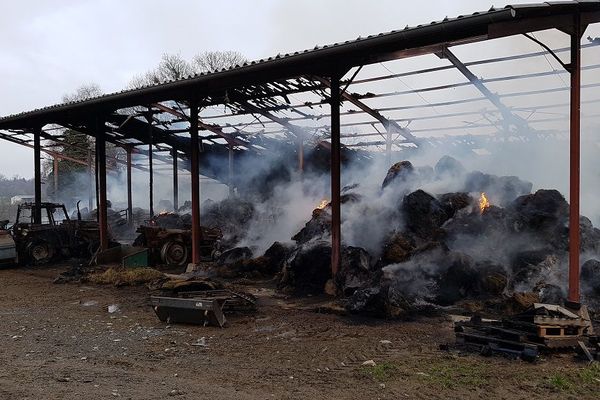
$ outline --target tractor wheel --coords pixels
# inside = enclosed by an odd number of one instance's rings
[[[221,255],[222,254],[220,241],[216,241],[213,245],[213,249],[212,249],[210,257],[211,257],[211,261],[216,261]]]
[[[213,249],[211,253],[211,260],[214,261],[215,261],[221,256],[222,252],[218,249]]]
[[[184,266],[187,264],[188,254],[188,250],[184,243],[180,241],[176,240],[170,240],[162,246],[161,251],[161,258],[164,263],[168,265],[177,266]]]
[[[54,250],[53,246],[49,243],[45,241],[37,241],[32,243],[28,247],[28,254],[31,261],[36,265],[48,263],[54,255]]]

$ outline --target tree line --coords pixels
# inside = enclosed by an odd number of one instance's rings
[[[241,53],[233,51],[207,51],[194,56],[191,60],[187,60],[178,54],[163,54],[157,66],[144,73],[133,77],[127,85],[128,90],[183,79],[198,74],[211,72],[240,65],[248,61]],[[53,159],[46,159],[43,164],[43,168],[46,182],[46,193],[56,201],[69,202],[85,192],[86,186],[83,182],[87,180],[88,166],[65,159],[60,159],[55,162]],[[47,144],[52,146],[52,150],[69,157],[84,161],[88,159],[89,153],[94,154],[94,138],[71,129],[64,128],[61,133],[61,140],[65,145],[58,145],[50,140]],[[62,103],[68,103],[82,101],[104,94],[100,86],[94,83],[81,85],[74,93],[65,94],[62,98]],[[107,167],[112,170],[120,170],[124,167],[118,160],[123,161],[126,157],[125,150],[107,142]],[[55,189],[54,167],[58,168],[57,181],[59,187]]]

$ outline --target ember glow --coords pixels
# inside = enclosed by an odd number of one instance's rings
[[[324,209],[329,203],[330,202],[326,199],[323,199],[319,204],[317,207],[317,209]]]
[[[483,192],[482,191],[479,201],[479,205],[480,213],[483,214],[486,209],[490,207],[490,203],[486,196],[487,195]]]

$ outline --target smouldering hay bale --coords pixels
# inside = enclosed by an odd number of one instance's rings
[[[408,261],[416,247],[413,240],[408,236],[400,233],[395,233],[389,240],[384,247],[382,256],[382,260],[386,265]]]
[[[118,268],[110,268],[102,272],[91,274],[88,281],[98,284],[112,284],[116,286],[135,285],[145,284],[155,282],[164,279],[165,275],[156,269],[150,268],[134,268],[130,269]]]

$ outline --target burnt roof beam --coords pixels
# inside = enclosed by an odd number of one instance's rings
[[[72,157],[66,156],[58,152],[41,148],[41,152],[43,152],[54,157],[59,158],[83,165],[88,165],[86,161],[82,161]],[[26,147],[34,149],[34,145],[30,144],[26,141],[22,139],[18,139],[4,133],[0,132],[0,139],[1,139]]]
[[[136,148],[135,146],[121,143],[117,140],[107,135],[106,137],[106,141],[123,148],[127,150],[131,150],[132,152],[146,156],[148,156],[148,152],[145,150]],[[65,123],[64,127],[88,135],[90,135],[88,128],[84,127],[76,127]],[[52,140],[62,145],[68,145],[70,144],[58,140],[51,135],[44,133],[43,137],[48,140]],[[154,157],[161,161],[170,163],[171,161],[167,158],[159,155]],[[142,171],[146,172],[149,170],[147,168],[137,165],[132,165],[132,167]],[[112,157],[120,164],[126,165],[126,161],[120,159],[116,157]],[[111,132],[107,130],[107,134]]]
[[[565,15],[579,14],[583,23],[600,22],[600,2],[595,1],[552,2],[527,6],[515,5],[410,28],[335,45],[317,48],[313,51],[274,57],[227,70],[163,84],[102,96],[79,103],[65,104],[6,117],[0,119],[0,127],[6,129],[39,126],[61,117],[80,119],[97,112],[112,112],[118,109],[173,99],[185,100],[200,93],[211,93],[251,84],[257,84],[308,74],[326,75],[333,68],[342,64],[349,67],[411,56],[421,52],[435,53],[440,51],[436,47],[468,43],[517,34],[534,30],[555,28],[559,24],[564,24]]]
[[[288,121],[288,119],[279,117],[252,104],[247,102],[238,102],[237,104],[245,110],[252,114],[259,114],[272,121],[282,126],[290,132],[294,134],[298,138],[304,138],[306,135],[306,130],[303,128],[293,124]]]
[[[460,61],[450,49],[446,47],[442,52],[438,54],[438,57],[447,59],[454,66],[499,110],[502,116],[504,131],[509,133],[511,124],[518,129],[523,129],[531,132],[532,129],[523,118],[515,114],[501,101],[499,96],[489,90],[482,81],[482,80],[472,73],[466,65]]]
[[[412,134],[408,128],[403,128],[395,121],[387,118],[378,111],[370,107],[358,99],[352,94],[345,91],[341,93],[341,97],[353,104],[366,113],[370,115],[383,125],[387,132],[401,134],[406,139],[418,145],[419,139]],[[326,78],[315,76],[314,78],[327,86],[331,85],[330,81]]]
[[[231,144],[248,148],[253,148],[249,143],[242,141],[235,137],[231,135],[224,132],[221,127],[214,125],[210,125],[203,122],[200,119],[198,122],[198,127],[211,132],[226,140],[228,144]],[[152,105],[162,111],[182,119],[189,120],[189,118],[184,112],[180,111],[174,109],[159,103],[157,103]]]

